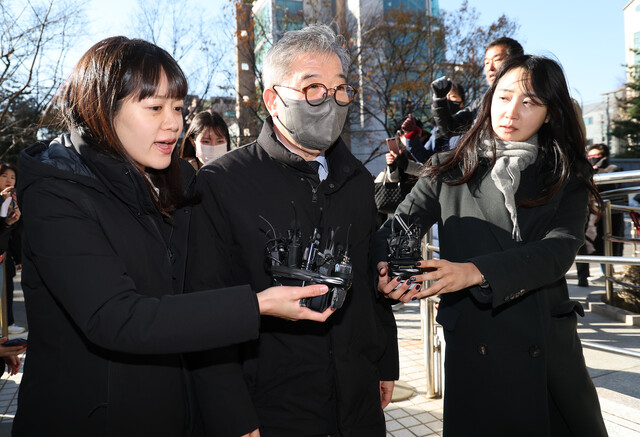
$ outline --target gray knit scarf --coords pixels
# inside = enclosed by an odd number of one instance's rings
[[[498,189],[504,195],[506,208],[510,215],[513,225],[512,238],[518,242],[522,241],[519,227],[517,219],[517,209],[515,201],[515,194],[519,186],[522,171],[530,165],[534,163],[538,154],[538,141],[537,134],[523,142],[506,142],[495,138],[486,138],[482,141],[479,151],[480,157],[493,158],[492,144],[496,144],[496,160],[495,164],[491,170],[491,176]]]

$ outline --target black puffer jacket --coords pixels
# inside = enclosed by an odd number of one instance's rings
[[[98,153],[74,133],[59,138],[49,144],[37,143],[25,150],[20,159],[21,176],[18,188],[25,229],[22,279],[30,330],[28,355],[20,388],[18,409],[12,436],[188,436],[189,418],[189,391],[180,353],[221,346],[257,337],[259,319],[255,293],[246,286],[224,291],[181,294],[185,264],[190,206],[177,210],[171,219],[163,217],[153,205],[141,175],[131,165]],[[185,188],[193,183],[193,169],[184,161],[182,167]]]
[[[212,412],[223,413],[226,419],[223,431],[219,429],[220,420],[208,422],[211,436],[241,435],[256,428],[251,399],[260,422],[262,436],[292,436],[338,434],[345,436],[385,436],[385,423],[380,404],[379,381],[398,379],[398,357],[395,321],[386,300],[379,297],[373,285],[375,273],[371,258],[375,225],[372,177],[339,139],[326,153],[330,176],[321,183],[312,167],[277,141],[269,118],[256,142],[228,153],[199,170],[197,186],[203,197],[202,203],[194,209],[190,239],[190,269],[194,268],[194,274],[187,273],[189,287],[196,290],[224,284],[237,284],[249,276],[253,289],[258,290],[272,286],[272,279],[265,269],[265,244],[272,235],[270,228],[259,216],[266,218],[279,233],[287,233],[296,216],[305,246],[314,227],[318,227],[322,236],[321,249],[331,227],[337,231],[337,241],[344,243],[349,225],[349,251],[355,276],[343,307],[323,324],[312,322],[293,322],[263,316],[259,340],[247,344],[244,350],[244,383],[234,368],[228,368],[226,375],[218,368],[202,365],[194,372],[205,417],[213,418]],[[236,385],[232,396],[220,400],[208,388],[223,384],[232,386],[235,377]]]

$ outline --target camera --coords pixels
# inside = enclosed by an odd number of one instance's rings
[[[269,224],[273,237],[268,240],[265,248],[266,262],[266,268],[273,278],[274,285],[290,285],[292,280],[301,281],[303,286],[308,284],[321,284],[329,286],[329,291],[323,295],[300,299],[300,305],[321,313],[328,308],[337,309],[342,308],[348,289],[352,286],[353,272],[347,249],[335,243],[336,232],[330,229],[324,248],[320,249],[321,236],[317,228],[314,229],[307,244],[303,246],[301,232],[294,223],[293,228],[288,230],[286,236],[278,236],[275,230],[264,217],[259,217]]]
[[[388,248],[388,264],[389,274],[391,278],[399,277],[403,280],[409,279],[412,276],[422,273],[421,269],[416,267],[416,263],[422,259],[421,246],[421,227],[417,224],[410,225],[409,227],[399,214],[395,214],[391,226],[391,235],[387,238]],[[396,229],[396,223],[400,225],[400,229]]]

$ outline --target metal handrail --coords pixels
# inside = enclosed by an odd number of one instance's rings
[[[622,171],[618,172],[606,173],[595,174],[593,178],[596,185],[602,184],[617,183],[627,183],[640,182],[640,170],[634,170],[630,171]]]
[[[622,205],[613,205],[608,197],[615,197],[640,192],[640,187],[625,187],[612,190],[608,190],[601,193],[604,208],[602,216],[603,227],[604,253],[604,257],[590,257],[589,261],[583,254],[576,257],[576,262],[597,262],[605,265],[605,300],[610,303],[613,298],[613,281],[609,280],[613,277],[613,264],[638,265],[639,263],[632,258],[626,257],[613,257],[613,242],[625,242],[623,237],[612,235],[612,225],[611,214],[612,210],[624,212],[633,211],[640,211],[640,208]],[[594,175],[594,183],[597,185],[616,183],[629,183],[640,182],[640,170],[634,170],[609,173],[602,173]]]
[[[640,265],[640,258],[636,257],[626,257],[608,256],[586,255],[579,255],[575,257],[576,262],[593,263],[605,264],[608,263],[612,264],[629,265]]]
[[[586,341],[581,341],[582,345],[589,348],[594,349],[600,350],[613,353],[620,355],[624,355],[633,357],[640,358],[640,352],[635,351],[608,345],[602,344]]]
[[[605,191],[600,193],[603,198],[615,197],[619,197],[623,195],[627,195],[633,193],[637,193],[640,188],[640,187],[636,186],[632,187],[627,187],[614,189]]]
[[[617,195],[640,192],[640,187],[633,187],[605,191],[601,193],[604,200],[603,226],[605,231],[605,256],[583,255],[576,256],[576,262],[596,263],[605,264],[605,285],[607,293],[607,300],[610,301],[613,292],[611,279],[613,275],[612,264],[640,265],[640,258],[632,257],[620,257],[612,256],[612,242],[634,242],[639,239],[628,239],[623,237],[611,235],[611,210],[624,211],[640,211],[640,208],[621,205],[612,205],[608,197],[613,197]],[[441,372],[442,350],[435,328],[437,323],[435,317],[437,299],[429,298],[420,301],[424,338],[424,348],[427,390],[427,397],[433,398],[442,397],[442,376]],[[599,184],[640,182],[640,170],[594,175],[594,183]],[[595,343],[586,341],[582,341],[583,346],[619,354],[640,358],[640,352]],[[424,252],[424,259],[432,259],[434,251],[438,253],[440,248],[432,245],[432,233],[431,228],[425,237]]]
[[[429,398],[438,398],[442,397],[442,374],[441,369],[442,355],[441,345],[436,333],[436,325],[435,316],[437,298],[429,298],[420,300],[421,317],[423,326],[425,367],[426,374],[427,390],[426,396]],[[423,259],[428,260],[433,258],[433,252],[440,249],[432,245],[432,230],[430,228],[424,238]],[[432,281],[428,281],[429,286]]]

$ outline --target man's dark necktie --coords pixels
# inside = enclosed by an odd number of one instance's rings
[[[310,167],[314,169],[316,173],[318,173],[320,165],[321,165],[320,162],[316,161],[307,161],[307,163]]]

